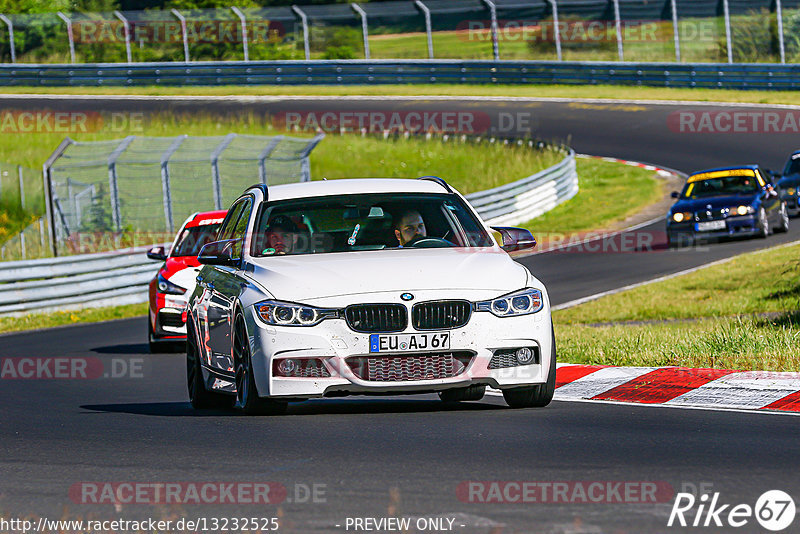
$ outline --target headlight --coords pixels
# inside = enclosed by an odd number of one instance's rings
[[[299,304],[276,301],[264,301],[255,305],[255,309],[263,321],[270,325],[283,326],[313,326],[328,318],[339,318],[339,311],[335,309],[323,309]]]
[[[788,188],[787,190],[787,194],[791,196],[795,195],[796,191],[796,189],[794,188]]]
[[[492,300],[479,302],[475,303],[475,312],[488,311],[499,317],[520,316],[535,313],[539,311],[543,308],[543,300],[541,291],[537,289],[527,288]]]
[[[179,295],[185,294],[186,289],[176,285],[168,280],[159,272],[157,279],[157,292],[162,294],[166,294]]]
[[[735,212],[736,215],[743,216],[754,213],[755,210],[754,210],[752,206],[748,206],[743,205],[739,206],[735,209],[731,209],[732,212]]]
[[[677,212],[672,215],[672,220],[677,223],[688,221],[694,218],[693,213],[689,212]]]

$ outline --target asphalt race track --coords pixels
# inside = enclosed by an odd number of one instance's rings
[[[509,410],[497,396],[456,408],[446,408],[433,396],[329,399],[292,405],[289,417],[250,418],[231,413],[191,411],[186,398],[184,358],[178,354],[147,355],[144,318],[0,336],[1,356],[86,358],[98,378],[85,380],[3,380],[0,389],[0,516],[163,518],[244,516],[281,517],[281,532],[345,532],[347,517],[451,517],[455,532],[608,532],[621,533],[686,531],[666,526],[676,491],[699,489],[720,493],[720,503],[753,505],[765,490],[778,489],[800,496],[799,420],[794,416],[646,407],[631,405],[556,402],[542,410]],[[717,165],[756,162],[777,169],[796,146],[796,135],[690,134],[673,132],[668,125],[670,114],[693,106],[576,103],[364,100],[172,101],[149,98],[89,100],[73,97],[61,100],[29,98],[0,99],[3,108],[195,113],[210,110],[222,114],[295,110],[480,109],[499,125],[499,113],[531,113],[534,136],[568,141],[580,152],[651,162],[687,172]],[[800,239],[800,220],[794,220],[790,233],[759,240],[715,244],[688,250],[665,250],[662,221],[637,231],[653,237],[646,250],[613,251],[572,249],[535,255],[520,260],[547,284],[554,305],[672,273],[751,250]],[[79,491],[82,483],[272,482],[284,485],[289,495],[279,504],[259,505],[210,503],[170,506],[119,503],[91,504]],[[653,502],[562,502],[478,502],[462,489],[471,481],[651,483],[671,489]],[[753,520],[737,532],[761,532]]]

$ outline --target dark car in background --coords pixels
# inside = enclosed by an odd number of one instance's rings
[[[791,155],[784,168],[782,176],[777,182],[777,185],[781,198],[785,203],[789,216],[796,216],[800,214],[800,205],[798,201],[798,194],[800,191],[800,150]]]
[[[789,223],[786,204],[781,198],[773,183],[771,174],[756,165],[713,169],[691,174],[681,192],[671,194],[678,201],[671,207],[667,217],[667,236],[670,247],[689,245],[698,240],[756,236],[764,238],[773,232],[787,232]]]

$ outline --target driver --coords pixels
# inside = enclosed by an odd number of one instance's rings
[[[415,210],[410,210],[405,212],[397,221],[394,228],[395,235],[399,243],[399,247],[403,247],[415,240],[427,236],[424,220],[419,212]]]
[[[262,253],[266,255],[284,255],[292,252],[294,248],[294,237],[298,230],[296,224],[288,217],[281,214],[270,220],[266,233],[266,244],[267,248]]]

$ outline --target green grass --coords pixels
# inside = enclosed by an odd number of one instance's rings
[[[389,177],[412,178],[428,175],[440,176],[463,194],[484,190],[518,180],[554,165],[563,160],[564,155],[556,150],[534,150],[525,146],[505,146],[501,144],[484,142],[480,144],[468,142],[415,139],[379,140],[354,136],[332,136],[325,139],[312,155],[312,175],[313,179],[359,177]]]
[[[597,364],[621,366],[681,366],[693,368],[708,368],[774,371],[800,371],[800,356],[797,349],[800,339],[800,315],[788,314],[773,320],[744,317],[724,319],[709,319],[696,322],[671,324],[623,325],[598,328],[582,325],[569,325],[557,324],[555,328],[560,361],[581,364]]]
[[[662,198],[662,185],[655,177],[654,172],[635,167],[593,159],[579,159],[577,161],[580,191],[574,198],[524,225],[532,230],[541,241],[542,234],[562,234],[602,229],[623,220]]]
[[[1,94],[54,94],[77,95],[149,95],[168,96],[172,95],[223,96],[239,95],[244,96],[356,96],[482,96],[505,97],[561,98],[688,101],[800,105],[800,91],[744,91],[713,89],[691,89],[617,86],[509,85],[500,84],[472,85],[438,84],[398,84],[392,85],[296,86],[211,86],[174,87],[160,86],[136,87],[5,87],[0,90]]]
[[[785,247],[741,255],[727,262],[702,269],[692,273],[595,300],[576,307],[556,312],[554,316],[561,324],[680,319],[704,317],[720,317],[764,313],[779,313],[800,309],[800,280],[798,280],[800,245]]]
[[[800,244],[738,256],[730,261],[665,281],[651,284],[554,313],[560,359],[572,363],[655,366],[672,365],[751,370],[800,371],[800,353],[797,349],[800,338],[800,281],[798,277]],[[649,324],[625,324],[625,321],[657,321]],[[605,326],[596,325],[611,322],[619,323]]]
[[[48,313],[32,314],[16,317],[0,317],[0,333],[13,332],[54,327],[74,324],[89,323],[118,319],[142,316],[147,315],[148,303],[99,308],[89,308],[77,311],[65,311]]]

